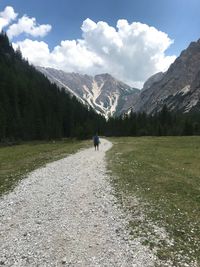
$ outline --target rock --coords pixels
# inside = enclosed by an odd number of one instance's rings
[[[66,264],[67,263],[67,259],[68,258],[64,257],[61,262],[62,264]]]

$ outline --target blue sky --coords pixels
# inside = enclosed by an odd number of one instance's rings
[[[98,40],[98,37],[92,26],[92,22],[97,23],[100,21],[106,22],[109,27],[113,27],[117,32],[117,22],[121,19],[126,20],[130,26],[134,22],[139,22],[142,24],[155,27],[157,30],[167,34],[170,40],[174,40],[174,42],[165,46],[164,56],[178,56],[182,50],[186,48],[191,41],[195,41],[200,38],[200,0],[59,0],[55,1],[37,0],[0,0],[0,12],[10,5],[19,16],[3,29],[8,30],[10,25],[17,23],[17,20],[25,15],[30,18],[36,18],[36,25],[51,25],[51,30],[48,30],[46,34],[33,35],[22,31],[21,34],[13,34],[12,38],[12,42],[18,45],[26,39],[34,41],[43,42],[48,45],[48,48],[51,53],[57,45],[63,52],[61,41],[69,40],[76,40],[81,39],[85,42],[84,46],[97,56],[97,60],[86,67],[78,68],[77,71],[88,72],[92,74],[98,73],[97,65],[107,64],[105,71],[109,69],[105,56],[94,49],[95,43],[91,36],[93,33]],[[112,53],[107,40],[101,40],[102,45],[105,46],[104,52],[108,55],[118,58],[118,64],[123,64],[128,57],[122,58],[122,55]],[[156,67],[151,67],[153,72],[149,71],[143,76],[138,74],[130,83],[143,83],[147,75],[154,73],[162,63],[158,63]],[[81,27],[83,23],[88,17],[91,21],[87,22],[85,37],[81,36],[85,33]],[[27,57],[27,44],[21,43],[22,51]],[[61,69],[68,71],[76,71],[75,65],[68,69],[61,64]],[[48,64],[54,66],[52,60],[52,54],[50,59],[48,59]],[[125,82],[129,80],[131,74],[123,79]],[[142,63],[146,60],[138,58],[137,61]],[[113,75],[121,70],[112,70]],[[169,58],[162,64],[167,66],[166,62],[170,62]],[[103,27],[107,25],[99,25],[97,28]],[[123,45],[128,41],[123,40]],[[69,56],[69,51],[64,54]],[[35,61],[38,65],[39,58]],[[154,38],[160,38],[158,34]],[[153,57],[158,57],[154,53]],[[34,59],[29,59],[34,63]],[[171,57],[171,62],[175,59]],[[137,58],[135,55],[132,59]],[[99,71],[104,69],[101,67]],[[127,67],[129,69],[130,63]]]

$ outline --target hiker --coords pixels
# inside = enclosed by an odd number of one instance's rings
[[[94,145],[95,149],[96,150],[94,151],[99,150],[99,142],[100,144],[99,136],[96,134],[93,138]]]

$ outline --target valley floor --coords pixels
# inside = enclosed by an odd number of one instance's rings
[[[128,230],[128,221],[127,216],[121,208],[112,191],[113,190],[109,182],[109,175],[106,171],[105,152],[111,148],[112,144],[108,141],[102,140],[100,148],[98,152],[91,148],[83,150],[64,159],[59,160],[49,164],[44,167],[30,173],[27,178],[21,181],[14,191],[2,197],[0,203],[0,265],[9,266],[113,266],[129,266],[142,267],[155,266],[156,257],[150,249],[146,246],[142,245],[140,239],[131,239]]]

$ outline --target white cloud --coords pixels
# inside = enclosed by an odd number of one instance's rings
[[[0,31],[5,27],[9,25],[11,22],[17,18],[18,14],[16,13],[15,12],[13,8],[14,7],[8,6],[3,10],[5,11],[0,12]]]
[[[24,33],[28,34],[34,37],[43,37],[48,34],[52,27],[48,24],[38,25],[35,18],[30,18],[25,15],[19,19],[17,23],[11,25],[8,30],[7,33],[9,37],[9,38],[13,39],[12,38],[21,34]]]
[[[31,62],[37,65],[47,66],[51,66],[49,64],[49,59],[51,55],[47,44],[45,42],[41,41],[34,41],[29,39],[25,39],[24,41],[16,43],[13,43],[13,46],[15,50],[19,45],[22,52],[23,52],[23,56]]]
[[[125,20],[119,20],[117,23],[117,29],[110,27],[106,22],[99,22],[96,24],[88,19],[83,22],[82,31],[83,29],[83,37],[85,42],[85,46],[103,59],[104,66],[114,75],[119,78],[132,84],[141,84],[150,76],[158,71],[165,71],[174,60],[174,56],[170,57],[166,57],[164,53],[172,42],[166,33],[159,31],[155,28],[138,22],[134,22],[130,24]]]
[[[81,44],[81,42],[76,42],[75,40],[69,41],[62,41],[60,45],[55,47],[51,52],[48,46],[45,42],[41,41],[35,41],[28,39],[25,40],[20,42],[13,43],[14,48],[20,47],[24,57],[28,59],[32,63],[39,66],[50,67],[61,69],[68,72],[74,72],[74,71],[82,73],[83,72],[87,73],[91,73],[91,69],[93,69],[92,74],[95,74],[103,64],[102,60],[97,56],[91,52],[86,49],[84,45]]]
[[[134,86],[142,86],[143,82],[153,74],[160,71],[166,71],[170,64],[175,60],[175,56],[166,56],[165,52],[173,42],[166,33],[160,31],[153,27],[138,22],[134,22],[130,24],[125,20],[118,20],[116,27],[112,27],[105,22],[101,21],[96,23],[90,19],[86,19],[82,25],[82,39],[74,40],[64,40],[50,52],[48,45],[43,42],[33,41],[27,39],[17,43],[21,48],[23,55],[31,62],[36,65],[54,67],[69,72],[79,72],[93,75],[99,73],[108,72],[117,78]]]

